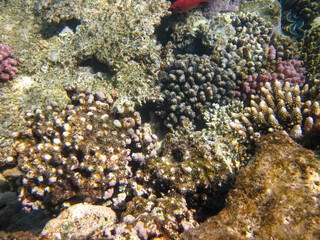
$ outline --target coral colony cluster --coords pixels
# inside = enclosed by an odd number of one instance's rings
[[[200,57],[198,55],[186,54],[184,55],[177,55],[173,63],[167,66],[159,77],[161,82],[161,86],[164,96],[159,102],[159,109],[156,113],[164,119],[164,124],[171,129],[187,120],[195,123],[203,121],[201,118],[203,111],[213,103],[220,103],[224,105],[231,102],[235,95],[236,84],[235,86],[236,75],[230,70],[226,70],[213,63],[208,56],[204,55]]]
[[[10,47],[6,45],[2,44],[0,44],[0,81],[5,81],[13,79],[16,75],[17,71],[17,66],[18,62],[14,58],[13,59],[14,55]]]
[[[118,96],[115,91],[111,96],[106,96],[101,92],[90,92],[84,89],[79,89],[74,86],[70,86],[65,89],[73,102],[61,111],[53,107],[47,107],[47,115],[40,110],[27,114],[26,119],[30,130],[23,132],[16,136],[18,140],[15,144],[15,148],[19,157],[17,159],[21,165],[21,170],[25,173],[20,194],[20,198],[26,209],[37,209],[48,194],[50,194],[52,203],[57,204],[73,197],[83,199],[88,202],[94,202],[98,200],[114,199],[114,206],[121,205],[126,198],[129,182],[137,168],[145,163],[146,159],[152,152],[156,145],[157,137],[151,134],[147,125],[142,125],[140,115],[129,103],[118,107],[118,117],[113,115],[113,105]]]
[[[9,146],[1,150],[0,156],[6,156],[0,167],[19,167],[21,181],[17,191],[19,200],[24,211],[43,210],[49,214],[58,213],[64,208],[75,203],[94,203],[108,208],[112,215],[113,222],[107,229],[94,231],[94,237],[147,239],[158,238],[179,239],[181,233],[198,226],[200,222],[223,208],[226,195],[234,185],[234,179],[240,168],[246,166],[263,135],[279,131],[312,149],[319,148],[320,124],[320,87],[319,83],[320,63],[319,52],[320,26],[311,24],[319,12],[319,4],[314,1],[282,1],[283,26],[291,37],[276,34],[272,24],[257,13],[244,12],[216,14],[221,10],[241,10],[241,1],[214,1],[205,12],[181,13],[186,17],[171,16],[163,18],[160,24],[160,16],[167,14],[167,0],[152,8],[154,1],[139,1],[132,12],[129,7],[124,16],[119,14],[119,5],[104,5],[105,9],[97,11],[90,1],[86,3],[93,11],[83,11],[78,1],[59,2],[47,0],[43,5],[44,20],[56,25],[76,19],[79,24],[73,40],[68,42],[68,49],[77,49],[72,57],[81,61],[90,57],[95,58],[112,70],[115,87],[127,86],[127,90],[122,93],[111,91],[107,94],[100,90],[82,88],[72,83],[64,86],[69,101],[64,107],[53,101],[44,109],[29,110],[25,115],[25,129],[14,132]],[[10,48],[0,43],[0,81],[9,81],[17,75],[17,63]],[[151,123],[143,123],[144,115],[135,108],[134,100],[138,97],[144,111],[150,105],[155,108],[149,111]],[[128,86],[137,86],[133,91],[157,93],[130,98],[125,93],[132,90]],[[159,122],[166,127],[158,136],[156,132]],[[158,36],[154,38],[154,30],[164,29]],[[128,22],[128,28],[119,28],[118,23],[124,26],[123,22]],[[47,227],[45,236],[54,236]],[[145,25],[149,26],[147,32],[141,32]],[[143,12],[145,19],[136,21]],[[143,103],[146,99],[149,104],[145,109]],[[89,12],[91,21],[84,17]],[[63,230],[72,229],[72,223]],[[295,40],[304,37],[298,44]],[[301,11],[295,6],[301,6]]]

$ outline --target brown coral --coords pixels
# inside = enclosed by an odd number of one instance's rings
[[[134,107],[129,103],[120,104],[117,110],[113,110],[114,103],[118,96],[116,92],[106,97],[101,91],[92,92],[88,90],[70,86],[65,89],[73,102],[60,111],[53,103],[53,107],[48,107],[46,111],[37,110],[26,115],[28,130],[16,134],[16,141],[14,145],[16,153],[15,157],[24,175],[19,197],[25,207],[38,208],[45,199],[54,204],[60,203],[74,197],[79,198],[87,202],[94,202],[98,200],[112,200],[115,208],[120,207],[126,198],[129,181],[138,167],[142,165],[155,146],[156,140],[147,126],[142,125],[139,113],[134,111]]]

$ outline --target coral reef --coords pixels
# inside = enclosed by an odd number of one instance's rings
[[[199,224],[192,218],[192,211],[187,208],[185,200],[180,196],[162,197],[158,198],[152,194],[147,198],[139,196],[133,198],[128,204],[126,211],[122,214],[121,221],[119,222],[114,211],[110,208],[103,206],[98,206],[87,204],[77,204],[72,206],[60,213],[58,217],[53,219],[46,224],[46,226],[41,233],[41,237],[49,239],[61,239],[61,237],[72,237],[78,239],[86,238],[95,239],[99,238],[106,239],[147,239],[168,237],[171,239],[178,239],[180,232],[196,227]]]
[[[280,23],[281,19],[281,5],[279,1],[280,0],[261,0],[247,1],[245,0],[240,2],[239,9],[240,11],[249,12],[259,12],[259,15],[265,19],[269,21],[276,27],[282,23]]]
[[[238,148],[236,141],[228,145],[232,150],[229,152],[235,156],[225,156],[226,152],[222,153],[224,147],[227,149],[224,142],[219,142],[218,136],[205,136],[202,132],[190,133],[182,133],[178,131],[171,134],[167,138],[163,144],[158,158],[149,160],[148,166],[151,170],[151,174],[150,178],[154,185],[157,195],[178,193],[185,197],[189,208],[195,209],[197,221],[203,219],[207,213],[204,209],[210,212],[216,211],[223,206],[223,197],[226,193],[232,184],[234,175],[240,165],[237,152]]]
[[[303,148],[283,133],[270,134],[260,139],[258,143],[258,149],[253,161],[245,168],[241,169],[236,182],[236,188],[231,191],[226,201],[226,208],[221,211],[217,215],[210,218],[196,229],[188,231],[181,236],[180,239],[261,239],[269,238],[282,239],[317,239],[320,233],[319,230],[319,201],[318,197],[320,192],[319,183],[319,169],[318,160],[312,152]]]
[[[261,89],[262,95],[265,100],[263,100],[258,97],[253,98],[250,102],[250,107],[246,107],[242,113],[234,113],[232,114],[235,119],[231,125],[239,134],[248,139],[256,137],[263,133],[272,132],[276,130],[283,129],[294,139],[298,139],[304,136],[306,140],[308,140],[307,144],[318,145],[317,141],[313,141],[320,133],[319,123],[320,119],[319,96],[319,86],[315,86],[309,89],[308,84],[305,84],[301,90],[299,86],[300,85],[290,86],[289,82],[285,82],[283,86],[279,81],[275,81],[273,84],[267,83]]]
[[[290,86],[299,85],[301,88],[305,82],[306,77],[305,76],[305,68],[301,66],[302,62],[300,60],[294,59],[288,61],[284,61],[280,58],[277,59],[276,70],[272,73],[262,74],[256,75],[258,74],[250,75],[248,76],[247,81],[243,82],[241,88],[240,86],[240,91],[237,92],[241,97],[242,100],[250,99],[250,95],[256,95],[260,97],[261,89],[266,82],[273,83],[278,80],[282,85],[285,82],[289,82]]]
[[[0,44],[0,81],[5,81],[13,79],[16,75],[17,71],[17,64],[18,64],[17,60],[14,59],[14,55],[13,52],[9,46],[2,44]]]
[[[235,95],[235,83],[236,77],[234,73],[229,69],[226,70],[219,67],[211,61],[208,56],[204,55],[200,57],[196,55],[186,54],[182,55],[177,55],[175,60],[170,64],[168,64],[159,76],[163,97],[158,101],[158,110],[155,112],[164,120],[164,124],[170,129],[182,124],[187,120],[194,123],[196,125],[200,126],[203,121],[203,113],[206,108],[210,107],[212,103],[220,103],[224,105],[231,102]]]
[[[13,146],[12,157],[19,165],[24,175],[19,195],[20,200],[26,210],[37,209],[45,202],[56,204],[62,203],[74,197],[89,202],[94,202],[98,200],[112,200],[114,208],[121,207],[128,193],[127,186],[136,169],[145,163],[146,159],[155,147],[157,138],[153,135],[147,125],[142,125],[139,113],[134,111],[134,107],[128,102],[119,105],[113,114],[113,105],[118,96],[116,92],[107,97],[100,91],[91,92],[85,89],[80,89],[69,85],[66,90],[72,102],[62,110],[58,109],[55,103],[48,107],[46,111],[36,110],[32,113],[26,113],[27,131],[16,133],[16,141]]]
[[[112,2],[108,0],[94,1],[84,1],[72,0],[64,1],[46,0],[42,1],[34,0],[18,1],[8,1],[6,8],[1,5],[0,14],[0,42],[10,44],[19,63],[19,73],[14,81],[10,81],[10,85],[6,84],[0,88],[0,99],[2,103],[0,107],[0,131],[5,133],[6,137],[15,131],[21,130],[21,126],[24,126],[20,113],[36,107],[42,109],[52,101],[56,101],[59,105],[65,104],[68,100],[64,93],[63,85],[72,82],[82,86],[108,91],[115,88],[122,96],[142,102],[146,97],[157,92],[152,88],[156,81],[161,62],[161,45],[157,42],[154,32],[155,27],[160,24],[161,17],[170,14],[167,10],[171,2],[164,0],[158,1],[156,5],[153,1],[129,1]],[[0,135],[0,142],[4,139]]]
[[[250,99],[250,94],[258,94],[263,83],[267,81],[272,81],[276,78],[280,80],[287,78],[295,84],[302,85],[305,79],[304,70],[300,61],[295,59],[294,45],[290,46],[291,41],[286,38],[273,33],[273,28],[271,23],[260,17],[255,13],[241,13],[237,15],[233,13],[222,14],[209,20],[200,15],[196,15],[186,20],[187,25],[172,24],[171,40],[167,42],[166,47],[172,49],[167,54],[159,76],[161,86],[162,96],[157,100],[158,108],[156,113],[164,120],[164,124],[170,129],[183,125],[184,120],[191,121],[198,128],[204,127],[203,120],[203,112],[214,103],[225,105],[229,103],[234,99]],[[207,63],[208,67],[202,71],[202,64],[197,67],[199,61],[192,60],[199,59]],[[274,72],[273,76],[266,74]]]
[[[156,195],[150,195],[147,199],[140,197],[136,197],[128,203],[127,209],[122,218],[122,222],[117,226],[119,235],[123,237],[127,235],[132,236],[139,236],[139,239],[150,239],[159,237],[166,237],[170,239],[179,239],[180,233],[186,231],[189,229],[195,228],[198,224],[193,217],[193,210],[188,209],[186,200],[181,196],[174,194],[170,196],[156,197]],[[122,225],[123,230],[120,229]]]
[[[28,230],[35,235],[47,218],[58,217],[49,222],[38,238],[47,239],[75,238],[138,239],[180,239],[183,232],[189,231],[213,215],[218,215],[210,220],[221,230],[211,229],[213,236],[239,238],[268,236],[280,234],[278,229],[286,224],[299,232],[305,225],[312,230],[303,236],[310,237],[317,228],[318,216],[307,203],[311,203],[317,209],[318,177],[313,155],[290,141],[286,135],[280,135],[278,130],[285,130],[294,139],[313,149],[319,148],[320,124],[318,73],[318,29],[315,25],[297,50],[298,43],[286,36],[278,35],[275,26],[280,19],[278,0],[232,1],[213,1],[204,12],[214,13],[214,17],[206,18],[200,10],[180,15],[172,15],[167,11],[171,1],[161,0],[85,1],[29,0],[27,5],[23,0],[9,1],[5,8],[0,8],[0,42],[10,42],[19,62],[19,75],[10,84],[4,83],[0,90],[1,109],[0,164],[0,191],[15,191],[25,212],[0,218],[6,231]],[[290,32],[297,38],[303,34],[318,12],[318,3],[314,1],[293,0],[303,11],[290,4],[285,10]],[[7,238],[34,238],[27,233],[6,234],[1,232]],[[40,220],[32,214],[41,212],[47,214]],[[247,12],[228,12],[239,7]],[[248,12],[250,8],[259,8],[259,13]],[[62,89],[66,82],[73,83],[65,87],[67,94]],[[277,132],[264,138],[260,136],[271,132]],[[300,55],[308,66],[302,66]],[[309,213],[302,211],[299,206],[305,207]],[[26,109],[36,109],[23,115]],[[257,145],[259,149],[257,155],[253,157]],[[6,210],[7,204],[1,206],[0,210]],[[142,123],[142,118],[152,124]],[[16,196],[11,202],[16,205]]]
[[[162,0],[155,4],[150,0],[146,1],[142,0],[137,1],[117,2],[111,3],[110,1],[90,2],[83,2],[76,1],[60,2],[49,0],[44,4],[40,13],[44,19],[51,24],[68,24],[68,22],[78,22],[73,36],[67,50],[70,57],[76,65],[86,64],[89,60],[95,60],[97,65],[101,65],[103,72],[107,73],[106,77],[111,78],[111,82],[113,86],[119,88],[119,91],[123,96],[125,91],[131,90],[125,94],[130,97],[141,98],[145,97],[149,91],[144,91],[151,86],[156,78],[156,72],[160,67],[161,62],[160,55],[161,49],[154,36],[154,29],[156,25],[160,24],[161,17],[167,14],[170,2]]]

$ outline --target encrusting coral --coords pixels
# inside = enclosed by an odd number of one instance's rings
[[[320,192],[319,181],[320,177],[319,172],[319,160],[313,152],[302,147],[282,132],[265,135],[257,143],[258,146],[257,153],[254,159],[247,167],[240,170],[236,183],[236,188],[231,191],[226,200],[226,207],[216,215],[210,218],[204,223],[197,228],[185,233],[180,236],[180,239],[186,240],[193,239],[219,239],[223,240],[232,239],[299,239],[318,239],[320,233],[319,228],[320,217],[319,212],[319,197]]]

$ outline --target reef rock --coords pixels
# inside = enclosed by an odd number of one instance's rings
[[[107,229],[115,223],[117,219],[115,212],[110,208],[103,206],[97,206],[86,204],[81,203],[72,206],[65,210],[56,218],[49,221],[46,225],[41,234],[51,239],[60,239],[67,235],[69,239],[81,239],[86,238],[93,235],[97,229],[104,228],[108,231]]]
[[[319,195],[320,191],[319,182],[320,177],[319,172],[318,161],[312,152],[302,147],[289,138],[286,134],[277,132],[263,137],[258,143],[258,149],[255,158],[247,167],[242,169],[239,174],[237,180],[236,188],[231,192],[226,201],[226,208],[221,211],[218,215],[214,216],[196,229],[182,235],[182,239],[267,239],[271,238],[278,239],[318,239],[320,235],[320,230],[319,222],[320,218],[319,209]]]

